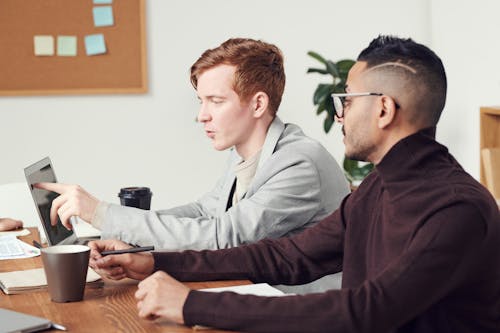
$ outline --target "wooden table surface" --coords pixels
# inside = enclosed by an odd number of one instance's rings
[[[105,280],[103,287],[95,288],[86,288],[83,301],[78,302],[62,303],[52,302],[47,291],[42,291],[13,295],[6,295],[0,292],[0,308],[6,308],[33,315],[47,318],[56,323],[64,326],[71,332],[193,332],[192,328],[165,322],[152,322],[138,318],[134,294],[137,288],[137,281],[129,279],[116,282],[116,281]],[[23,259],[5,260],[0,261],[0,272],[29,269],[42,267],[41,257]],[[185,283],[189,288],[196,289],[249,284],[251,281],[225,281],[207,282]],[[38,230],[30,227],[31,235],[19,238],[31,244],[32,239],[39,239]],[[218,330],[207,330],[207,332],[229,332]],[[60,332],[55,329],[49,332]]]

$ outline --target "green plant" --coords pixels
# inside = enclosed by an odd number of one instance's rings
[[[335,62],[326,59],[317,53],[310,50],[307,54],[324,65],[324,68],[318,68],[314,67],[308,68],[307,73],[317,73],[323,75],[329,75],[332,79],[332,83],[320,83],[314,92],[313,97],[313,102],[317,107],[316,112],[317,116],[326,111],[326,116],[324,120],[323,126],[325,133],[329,132],[335,122],[335,113],[333,103],[331,96],[332,93],[344,93],[349,70],[354,65],[355,61],[350,59],[345,59]],[[373,168],[373,164],[351,160],[344,157],[343,167],[347,178],[351,184],[356,185],[360,182],[370,173]]]

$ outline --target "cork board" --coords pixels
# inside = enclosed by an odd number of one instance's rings
[[[145,28],[145,0],[113,0],[111,5],[114,22],[113,26],[96,27],[94,23],[93,8],[98,6],[91,0],[0,0],[0,95],[84,94],[103,93],[143,93],[147,91]],[[77,56],[35,56],[34,39],[35,35],[52,35],[57,42],[57,36],[71,35],[77,37]],[[101,33],[105,38],[106,53],[90,56],[86,55],[85,36]]]

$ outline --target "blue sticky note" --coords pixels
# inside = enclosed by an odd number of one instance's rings
[[[114,20],[113,15],[112,6],[101,6],[97,7],[93,7],[93,14],[95,28],[96,27],[114,26]]]
[[[112,4],[112,0],[93,0],[93,3],[96,4]]]
[[[88,35],[84,37],[85,42],[86,54],[89,56],[94,55],[105,54],[106,52],[106,47],[105,43],[104,36],[103,34],[95,34],[93,35]]]

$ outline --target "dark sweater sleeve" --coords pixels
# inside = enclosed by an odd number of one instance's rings
[[[482,245],[488,233],[481,216],[477,210],[469,206],[449,207],[438,212],[423,225],[403,253],[378,276],[371,280],[367,280],[358,287],[302,296],[264,297],[241,295],[228,292],[214,293],[191,291],[184,306],[184,318],[187,325],[196,324],[226,329],[259,332],[369,332],[388,332],[402,326],[437,302],[464,281],[480,261],[482,254]],[[316,238],[313,247],[324,246],[329,241],[336,243],[331,232],[323,236],[319,233],[312,233]],[[304,248],[309,249],[311,244],[302,244],[312,238],[295,238],[295,245],[297,253]],[[273,269],[268,260],[262,269],[278,271],[284,266],[276,261]],[[249,252],[263,246],[259,245],[254,249],[241,250],[238,254],[242,256],[239,260],[248,261]],[[277,272],[266,272],[261,274],[251,274],[260,278],[282,276]],[[334,254],[323,251],[323,257],[310,258],[319,262],[329,262],[326,256]],[[266,251],[273,253],[274,247],[283,243],[271,243]],[[301,271],[287,270],[287,274],[301,274]],[[258,262],[251,262],[253,270],[258,266]],[[293,260],[307,260],[298,255]],[[315,263],[314,268],[322,265]],[[321,225],[317,230],[325,229]],[[307,252],[302,254],[307,258]]]
[[[155,259],[155,270],[163,270],[181,281],[196,281],[248,279],[254,282],[266,282],[272,284],[301,284],[313,281],[322,276],[342,271],[343,230],[344,228],[340,218],[340,212],[337,211],[314,226],[290,238],[270,239],[263,240],[256,243],[228,249],[216,250],[173,252],[157,252],[153,254]]]

